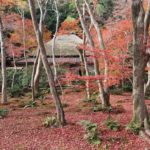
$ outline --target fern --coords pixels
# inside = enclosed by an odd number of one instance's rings
[[[118,131],[120,128],[120,126],[118,122],[109,117],[108,117],[106,121],[105,122],[105,126],[106,124],[107,128],[111,129],[109,130]]]
[[[126,130],[129,130],[136,134],[139,134],[139,130],[140,131],[142,127],[140,123],[136,121],[133,121],[127,125]]]
[[[57,127],[58,125],[58,121],[56,117],[52,116],[53,117],[46,117],[43,123],[44,126],[47,127]]]
[[[97,124],[93,123],[89,122],[91,121],[86,120],[82,120],[81,122],[80,120],[80,124],[84,126],[86,132],[84,136],[85,139],[89,141],[88,142],[92,144],[99,145],[101,142],[99,136],[98,138],[97,129]]]
[[[8,109],[0,109],[0,118],[3,118],[7,116],[8,114]]]

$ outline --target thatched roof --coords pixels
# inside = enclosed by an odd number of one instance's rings
[[[56,63],[59,64],[80,64],[80,58],[78,57],[56,57],[55,60]],[[17,66],[24,66],[26,62],[25,59],[21,59],[16,61]],[[29,64],[34,64],[35,58],[27,58],[28,65]],[[51,57],[48,57],[47,59],[49,63],[49,64],[53,64],[53,61]],[[92,63],[90,58],[87,59],[89,63]]]
[[[73,34],[69,34],[71,35],[60,35],[56,37],[55,52],[55,56],[75,56],[79,55],[79,53],[77,47],[79,45],[83,43],[83,40],[77,36]],[[53,40],[50,41],[45,44],[45,46],[47,54],[47,56],[52,56],[52,46]],[[34,50],[33,55],[36,55],[36,53]]]

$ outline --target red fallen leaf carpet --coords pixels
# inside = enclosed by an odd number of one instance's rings
[[[128,124],[131,119],[132,115],[132,106],[131,95],[130,93],[126,93],[122,95],[111,95],[111,103],[114,109],[110,114],[112,118],[116,120],[120,123],[122,127],[119,131],[113,131],[107,128],[104,122],[108,116],[108,112],[93,112],[92,110],[93,104],[87,102],[83,102],[84,92],[72,93],[73,92],[63,95],[63,102],[66,107],[64,107],[67,123],[66,127],[60,128],[45,128],[42,123],[46,116],[50,116],[55,114],[55,108],[51,97],[47,97],[44,101],[45,106],[38,102],[37,107],[33,108],[20,108],[25,98],[24,97],[16,99],[11,101],[9,105],[0,106],[0,108],[5,108],[9,109],[9,113],[7,117],[3,119],[0,119],[0,150],[141,150],[150,149],[150,145],[144,141],[141,137],[130,132],[125,130],[125,125]],[[82,120],[89,120],[94,123],[97,123],[98,127],[98,133],[103,143],[99,146],[95,146],[87,142],[84,138],[85,131],[83,127],[78,123]],[[146,101],[150,110],[150,100]]]

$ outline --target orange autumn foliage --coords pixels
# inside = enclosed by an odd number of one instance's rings
[[[131,57],[128,50],[129,48],[129,44],[131,43],[132,39],[132,24],[130,20],[122,20],[112,26],[103,30],[103,35],[106,47],[106,49],[111,49],[110,53],[107,55],[110,57],[107,57],[109,61],[109,72],[110,70],[109,79],[109,83],[110,85],[119,84],[122,79],[127,79],[131,77],[132,75],[132,66],[130,65],[131,63]]]
[[[109,63],[109,74],[107,79],[109,84],[109,86],[115,85],[119,85],[120,84],[122,80],[130,78],[132,74],[132,70],[131,61],[132,60],[130,55],[128,51],[129,45],[131,43],[132,39],[132,34],[131,29],[132,31],[132,26],[131,21],[127,20],[123,20],[119,22],[118,23],[108,27],[106,27],[102,29],[102,33],[105,45],[105,50],[103,50],[99,49],[99,44],[97,34],[94,28],[93,30],[92,28],[91,33],[92,37],[94,41],[96,47],[95,48],[91,50],[87,45],[81,45],[80,48],[87,51],[91,51],[95,53],[94,54],[90,56],[92,60],[93,57],[99,60],[99,65],[102,75],[99,77],[93,78],[91,78],[96,80],[96,78],[97,78],[103,81],[106,78],[103,74],[105,66],[104,63],[104,58],[106,58]]]
[[[0,0],[1,7],[2,6],[11,5],[15,3],[14,0]]]
[[[79,25],[79,20],[75,19],[68,17],[70,18],[68,18],[63,22],[62,22],[58,32],[58,35],[69,34],[75,34],[79,36],[81,36],[82,32],[82,31]]]
[[[10,34],[8,39],[6,43],[7,47],[7,53],[9,56],[16,55],[14,56],[18,57],[22,56],[24,48],[23,34],[22,19],[20,15],[13,13],[10,14],[5,16],[3,20],[4,20],[4,25],[6,29],[7,30],[11,33],[8,34]],[[32,23],[33,22],[29,19],[25,19],[25,43],[26,53],[30,53],[31,51],[36,49],[37,45],[34,29]],[[51,36],[51,32],[48,31],[48,29],[44,28],[44,41],[46,42],[50,40]]]

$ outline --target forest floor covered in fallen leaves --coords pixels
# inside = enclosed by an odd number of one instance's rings
[[[121,129],[118,131],[113,131],[107,128],[104,122],[108,116],[108,112],[93,112],[92,109],[94,104],[89,102],[83,102],[84,92],[67,92],[63,97],[63,101],[64,107],[67,123],[67,125],[62,128],[45,128],[42,123],[47,116],[51,116],[55,114],[55,106],[51,97],[47,96],[44,101],[42,105],[40,101],[37,102],[37,106],[34,108],[22,108],[23,104],[28,100],[29,100],[29,96],[12,99],[12,100],[9,104],[4,106],[0,106],[0,108],[5,108],[9,109],[9,113],[7,117],[0,120],[0,149],[7,150],[104,150],[108,148],[110,150],[143,150],[150,147],[142,138],[137,135],[125,130],[126,125],[130,122],[132,115],[132,108],[131,93],[125,93],[122,95],[111,95],[111,103],[113,107],[112,112],[110,112],[111,117],[118,121],[121,125]],[[102,143],[100,146],[95,146],[87,142],[84,138],[85,131],[83,127],[78,123],[82,120],[89,120],[94,123],[97,123],[98,127],[98,134],[101,139]],[[150,111],[150,100],[147,100],[148,106]]]

